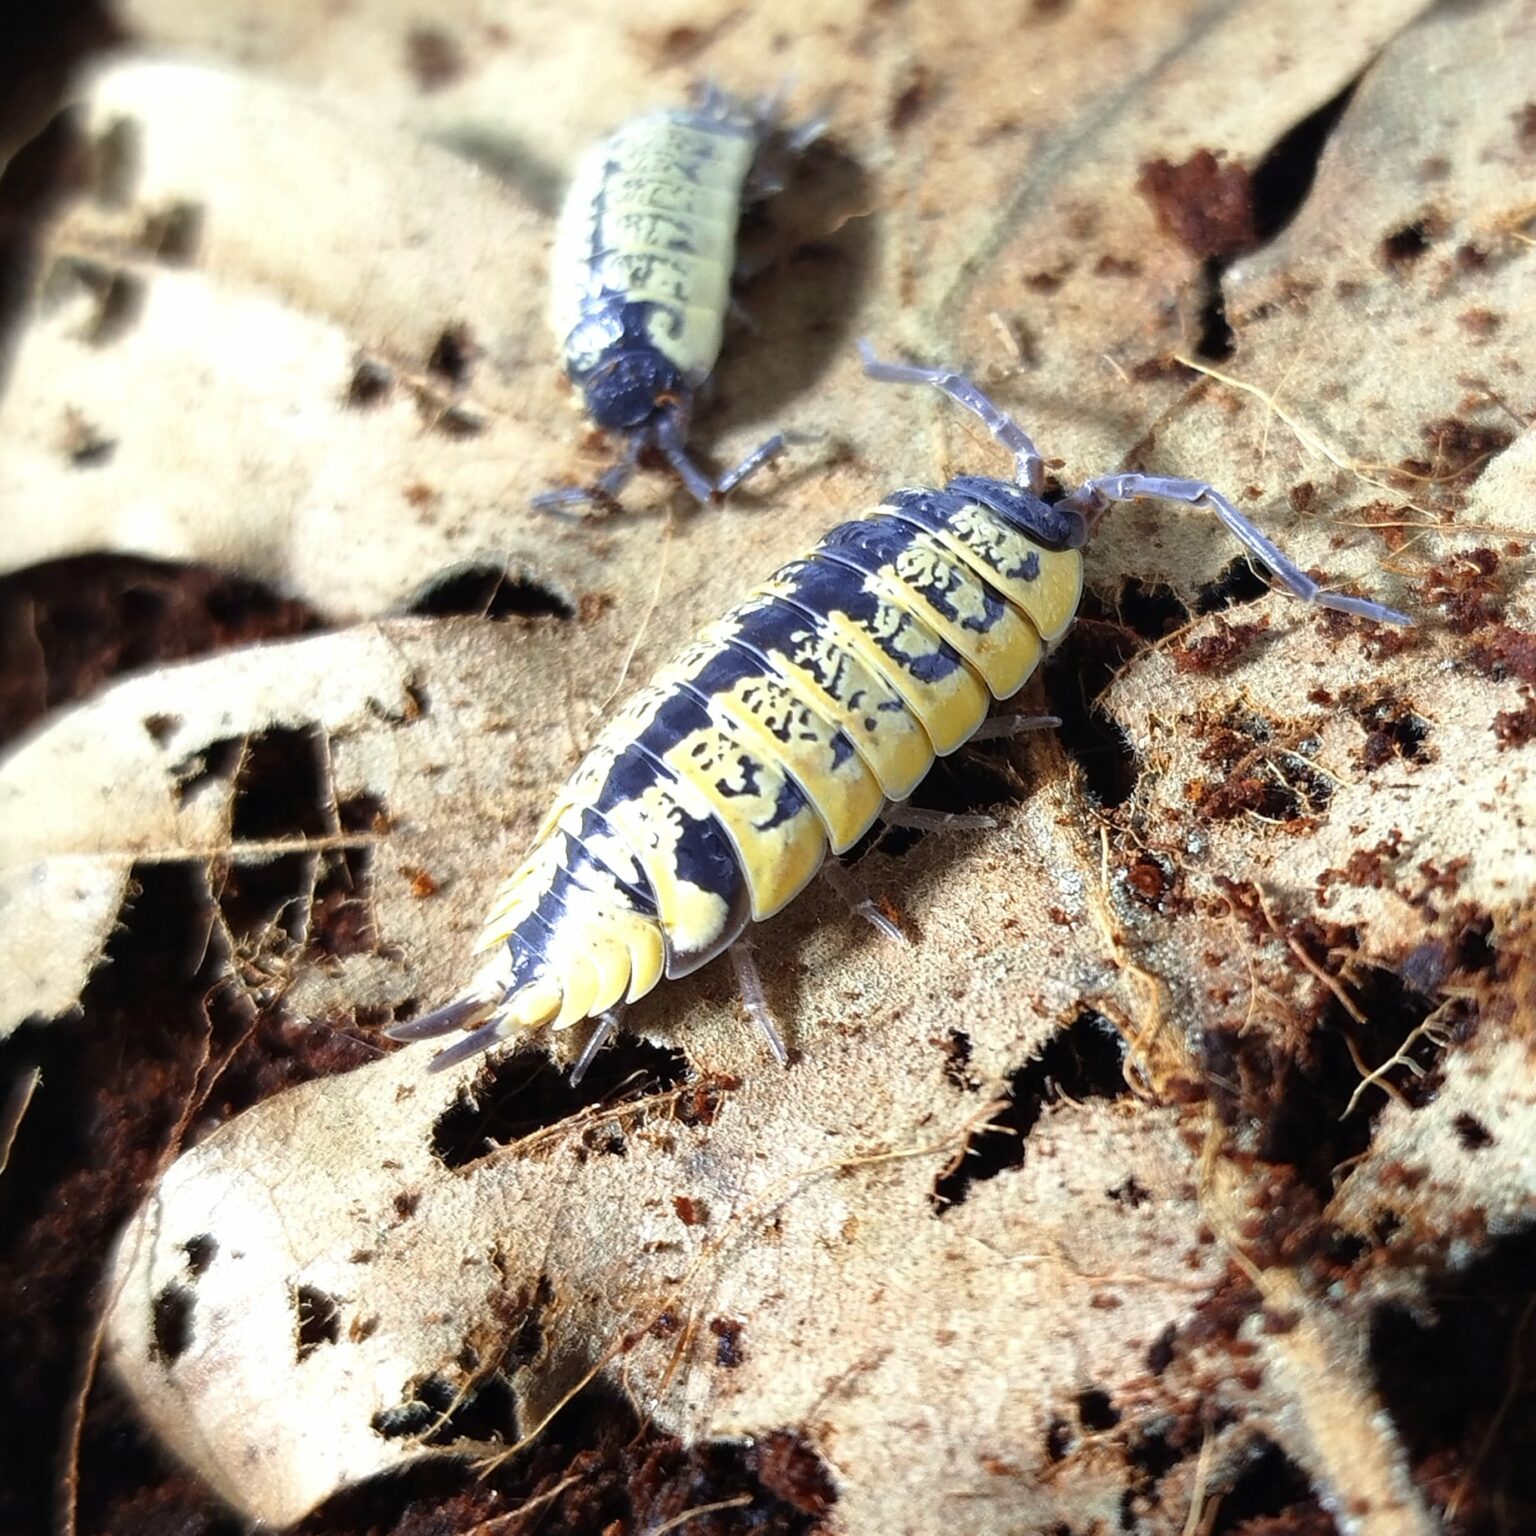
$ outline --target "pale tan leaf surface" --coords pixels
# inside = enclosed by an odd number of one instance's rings
[[[1090,610],[1047,681],[1069,729],[940,773],[939,796],[1000,801],[997,830],[870,855],[858,875],[910,925],[911,948],[882,944],[815,889],[759,935],[768,989],[800,1057],[781,1075],[740,1022],[725,966],[663,990],[631,1014],[642,1098],[584,1110],[533,1057],[431,1077],[418,1049],[268,1100],[180,1158],[122,1241],[110,1284],[109,1357],[158,1433],[242,1513],[281,1524],[356,1480],[423,1457],[421,1403],[465,1397],[503,1369],[527,1434],[593,1369],[691,1440],[792,1430],[832,1468],[837,1531],[1077,1528],[1198,1531],[1263,1444],[1277,1446],[1344,1531],[1427,1534],[1452,1495],[1426,1487],[1368,1344],[1374,1307],[1413,1304],[1531,1220],[1536,1155],[1523,914],[1532,882],[1530,527],[1535,483],[1526,72],[1535,23],[1526,4],[1197,4],[767,10],[658,6],[620,27],[599,10],[438,10],[433,42],[406,8],[185,7],[130,6],[141,37],[226,54],[223,65],[121,63],[84,88],[88,136],[136,145],[124,202],[103,182],[65,210],[0,411],[0,492],[55,506],[17,561],[99,545],[229,563],[341,617],[382,613],[467,561],[503,566],[564,600],[573,617],[509,624],[396,620],[150,674],[55,722],[1,768],[7,1022],[68,1008],[93,969],[137,866],[171,859],[208,872],[208,943],[255,1008],[380,1022],[451,992],[482,907],[613,698],[762,572],[888,486],[999,466],[975,428],[933,401],[860,382],[850,336],[971,366],[1075,478],[1124,466],[1211,477],[1301,562],[1419,616],[1406,636],[1333,621],[1273,594],[1177,629],[1132,623],[1161,586],[1187,603],[1236,553],[1203,516],[1138,506],[1109,518],[1089,557]],[[645,475],[601,526],[570,528],[526,511],[529,495],[601,464],[561,394],[543,326],[542,254],[559,171],[593,133],[703,73],[831,106],[832,134],[783,201],[804,252],[747,294],[762,333],[736,342],[700,444],[722,463],[777,424],[802,434],[789,464],[738,505],[680,517],[667,479]],[[1145,167],[1214,146],[1247,168],[1364,71],[1293,222],[1233,266],[1189,234],[1204,193],[1137,192]],[[359,883],[368,941],[325,954],[317,891],[339,856]],[[293,885],[265,927],[235,920],[230,882],[287,858]],[[257,817],[263,752],[308,762],[313,801]],[[1084,704],[1099,699],[1130,745],[1118,794],[1085,736]],[[201,211],[192,260],[144,248],[145,221],[185,204]],[[428,365],[452,325],[485,349],[461,386]],[[140,302],[118,335],[101,337],[103,272],[127,275]],[[394,369],[394,391],[369,411],[346,404],[360,356]],[[1192,371],[1219,281],[1236,350]],[[105,464],[71,464],[65,427],[81,419],[119,445]],[[476,436],[441,430],[450,409],[475,413]]]

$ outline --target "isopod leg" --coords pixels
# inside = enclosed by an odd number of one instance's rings
[[[715,488],[710,480],[688,455],[685,447],[686,419],[670,411],[661,414],[656,422],[655,433],[657,445],[670,463],[688,491],[701,506],[708,506],[714,498]]]
[[[1097,477],[1085,482],[1057,505],[1078,511],[1093,525],[1112,504],[1146,497],[1166,499],[1213,512],[1240,544],[1272,571],[1278,583],[1298,598],[1325,608],[1378,622],[1413,625],[1411,617],[1374,601],[1325,590],[1290,559],[1223,495],[1207,482],[1137,473],[1121,473]]]
[[[898,803],[889,805],[882,811],[881,818],[888,826],[926,832],[955,832],[992,830],[997,824],[995,818],[983,813],[946,812]]]
[[[770,1052],[781,1067],[788,1066],[789,1055],[770,1010],[750,941],[739,939],[729,950],[742,1000],[748,1016],[757,1026],[764,1036]]]
[[[655,428],[657,444],[694,499],[704,506],[727,496],[745,480],[783,452],[786,444],[783,434],[776,434],[756,448],[717,482],[712,482],[687,454],[684,444],[687,420],[673,411],[659,417]]]
[[[620,1005],[601,1014],[596,1025],[571,1069],[570,1082],[573,1087],[579,1085],[596,1056],[620,1025],[625,1009]]]
[[[1062,723],[1060,717],[1049,715],[1032,716],[1017,714],[993,715],[983,722],[969,739],[968,745],[985,741],[1011,738],[1016,735],[1039,729],[1052,729],[1060,727]]]
[[[858,345],[866,376],[881,382],[926,384],[939,390],[978,418],[997,441],[1014,455],[1017,481],[1038,496],[1044,484],[1044,464],[1036,445],[1024,430],[969,379],[953,370],[879,361],[867,340],[860,339]]]
[[[635,473],[644,439],[637,434],[630,437],[623,457],[606,471],[589,487],[566,487],[541,493],[532,498],[531,506],[536,510],[564,516],[578,506],[610,504]]]
[[[715,494],[721,498],[726,497],[743,482],[777,457],[785,450],[786,440],[782,434],[776,434],[753,450],[736,465],[719,479],[715,486]]]
[[[858,882],[846,865],[835,859],[829,859],[822,867],[822,875],[844,901],[852,914],[865,920],[885,937],[906,946],[909,941],[898,925],[884,913]]]

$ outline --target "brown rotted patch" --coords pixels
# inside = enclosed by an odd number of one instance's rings
[[[1185,642],[1173,657],[1176,668],[1181,673],[1203,674],[1220,673],[1229,669],[1248,655],[1258,637],[1270,629],[1270,621],[1267,616],[1253,622],[1233,624],[1218,618],[1212,633]]]
[[[1141,165],[1136,188],[1152,207],[1161,228],[1194,255],[1204,260],[1226,261],[1258,246],[1252,179],[1248,170],[1240,164],[1225,162],[1220,154],[1203,147],[1178,164],[1161,158]]]
[[[1507,427],[1469,422],[1457,417],[1445,417],[1422,427],[1421,434],[1428,451],[1428,457],[1410,456],[1400,461],[1388,482],[1399,488],[1412,491],[1428,485],[1441,492],[1463,492],[1477,480],[1492,459],[1513,441],[1513,434]]]
[[[1500,556],[1491,547],[1481,546],[1457,554],[1429,570],[1418,589],[1424,604],[1442,606],[1448,628],[1459,634],[1468,634],[1501,620],[1504,606],[1504,594],[1499,580]]]
[[[1528,685],[1536,686],[1536,635],[1501,623],[1494,623],[1487,626],[1467,652],[1468,659],[1480,672],[1496,681],[1514,678]]]
[[[1331,802],[1334,783],[1308,760],[1310,738],[1304,730],[1280,727],[1261,715],[1235,713],[1205,724],[1200,760],[1215,766],[1216,777],[1192,779],[1186,791],[1198,816],[1219,822],[1249,815],[1299,831],[1315,828]]]
[[[1498,741],[1500,750],[1527,745],[1536,737],[1536,698],[1526,695],[1520,708],[1498,712],[1493,719],[1492,729]]]

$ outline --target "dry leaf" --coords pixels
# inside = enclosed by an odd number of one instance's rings
[[[385,5],[323,18],[253,8],[244,42],[265,75],[128,61],[85,89],[86,131],[100,151],[132,144],[125,186],[96,181],[48,233],[46,280],[0,407],[0,492],[56,507],[15,560],[110,547],[229,563],[343,617],[382,613],[469,562],[509,569],[569,616],[501,623],[396,620],[146,675],[59,719],[0,769],[7,1022],[71,1006],[144,866],[174,860],[206,879],[207,934],[249,1008],[381,1022],[450,992],[483,905],[614,695],[771,565],[892,484],[998,467],[995,451],[942,404],[862,383],[847,346],[854,319],[884,347],[966,362],[1075,477],[1123,466],[1211,476],[1308,565],[1417,614],[1406,635],[1332,620],[1275,595],[1183,622],[1236,554],[1198,515],[1141,506],[1109,518],[1090,555],[1090,605],[1045,680],[1065,732],[940,772],[938,795],[999,802],[997,830],[872,853],[857,873],[918,935],[910,950],[883,945],[815,890],[758,935],[772,1000],[802,1055],[781,1075],[741,1024],[721,966],[658,993],[580,1099],[536,1053],[433,1077],[414,1051],[267,1100],[181,1157],[122,1240],[110,1282],[109,1356],[158,1433],[244,1514],[283,1524],[349,1483],[454,1445],[477,1395],[506,1394],[503,1444],[533,1432],[595,1370],[690,1440],[792,1431],[831,1467],[845,1532],[971,1528],[1199,1530],[1269,1444],[1349,1533],[1428,1533],[1469,1488],[1432,1485],[1369,1342],[1378,1307],[1411,1308],[1530,1222],[1536,1197],[1529,944],[1535,716],[1527,542],[1534,498],[1525,5],[1296,4],[1024,7],[1005,46],[996,6],[766,14],[657,8],[622,30],[596,11],[527,12],[492,37],[470,7],[424,29]],[[673,488],[646,475],[610,522],[572,529],[526,511],[529,496],[596,464],[557,386],[540,314],[550,186],[585,138],[698,73],[764,86],[787,73],[801,102],[834,101],[832,142],[805,167],[804,252],[749,294],[763,334],[737,343],[701,441],[723,463],[775,422],[802,434],[792,463],[741,504],[661,524]],[[1265,151],[1361,75],[1291,222],[1277,230]],[[199,17],[139,0],[142,36],[218,45]],[[482,349],[467,383],[430,368],[439,337],[457,325]],[[346,403],[360,357],[390,370],[391,392],[369,410]],[[81,465],[60,432],[82,420],[112,452]],[[168,222],[197,232],[190,254],[145,241]],[[503,181],[416,134],[472,149]]]

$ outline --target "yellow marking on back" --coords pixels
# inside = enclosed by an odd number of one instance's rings
[[[833,630],[893,687],[924,728],[936,756],[945,756],[963,744],[986,716],[992,701],[984,684],[967,665],[961,665],[939,681],[924,682],[902,664],[903,657],[917,663],[942,652],[939,637],[917,616],[875,589],[876,611],[869,630],[843,610],[832,610],[826,617]],[[879,643],[882,639],[896,653],[894,657]],[[849,572],[849,581],[859,581],[857,573]]]
[[[1081,550],[1048,550],[1009,525],[989,508],[971,503],[948,518],[949,535],[935,535],[957,556],[968,563],[1029,618],[1048,646],[1059,640],[1075,619],[1082,598],[1083,566]],[[1030,581],[1004,574],[1024,566],[1032,555],[1038,564],[1038,574]]]
[[[833,851],[839,854],[854,844],[876,820],[886,798],[879,781],[849,740],[839,754],[837,724],[818,703],[811,703],[778,674],[761,665],[756,675],[740,677],[727,692],[709,692],[707,705],[723,726],[759,756],[777,763],[791,775],[822,820]],[[734,625],[730,618],[707,628],[667,671],[691,682],[725,650]]]
[[[924,534],[914,530],[912,541],[897,557],[894,566],[881,567],[882,586],[937,633],[978,670],[995,700],[1013,696],[1033,672],[1041,654],[1040,639],[1032,624],[1005,599],[990,630],[968,627],[963,620],[983,621],[985,590],[969,565],[961,565]],[[956,609],[960,620],[951,620],[935,610],[924,595],[925,588],[939,594]]]
[[[796,637],[796,654],[774,653],[778,674],[811,709],[845,730],[859,756],[876,779],[886,800],[905,800],[931,768],[934,756],[931,742],[921,724],[888,679],[883,667],[872,667],[861,652],[805,620]],[[716,627],[721,633],[734,634],[745,616],[773,596],[772,583],[757,588],[757,592]]]

